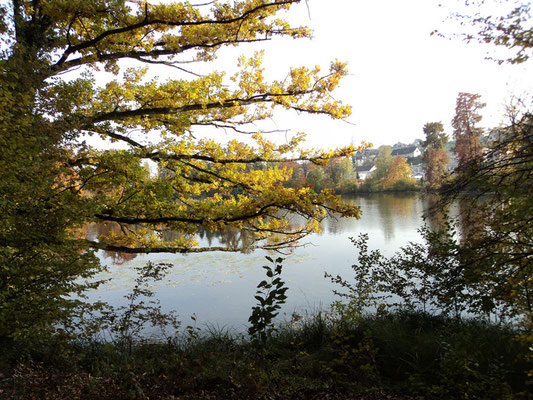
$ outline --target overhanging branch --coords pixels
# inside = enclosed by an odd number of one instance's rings
[[[233,24],[247,19],[263,9],[273,7],[278,7],[289,4],[297,3],[301,0],[277,0],[276,2],[263,4],[257,6],[247,11],[236,17],[232,18],[218,20],[214,19],[207,19],[195,21],[169,21],[162,19],[152,18],[146,13],[138,23],[133,24],[105,31],[93,38],[80,43],[76,45],[70,45],[63,53],[61,57],[57,62],[54,69],[60,69],[66,63],[69,56],[94,46],[109,37],[134,31],[148,26],[155,25],[177,27],[209,25],[224,25]]]

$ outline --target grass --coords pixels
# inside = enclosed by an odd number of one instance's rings
[[[272,334],[264,348],[231,331],[214,329],[198,334],[182,335],[164,343],[137,342],[131,347],[120,341],[105,343],[96,341],[74,342],[57,341],[18,354],[18,349],[4,345],[0,371],[0,399],[169,399],[208,398],[271,399],[299,398],[378,399],[382,398],[401,399],[528,399],[527,372],[531,368],[526,358],[527,346],[515,339],[517,332],[510,328],[494,326],[482,321],[453,319],[416,312],[397,312],[365,316],[350,324],[340,320],[333,320],[320,313],[300,321],[296,325],[286,324]]]

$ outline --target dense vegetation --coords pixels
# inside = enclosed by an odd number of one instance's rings
[[[125,342],[106,343],[86,342],[67,346],[60,342],[32,353],[32,360],[7,367],[3,358],[0,398],[29,399],[65,399],[70,398],[97,399],[288,399],[416,399],[421,398],[444,399],[529,399],[525,384],[527,364],[523,357],[528,345],[514,339],[516,333],[511,329],[499,328],[482,321],[467,321],[415,312],[380,313],[359,319],[357,323],[331,319],[320,313],[295,325],[282,328],[271,337],[266,347],[260,349],[236,335],[226,332],[201,332],[197,335],[193,333],[164,343],[139,343],[130,349]]]
[[[15,1],[0,5],[1,73],[0,96],[0,203],[3,209],[0,218],[0,341],[38,341],[55,332],[56,324],[81,318],[91,306],[83,303],[83,292],[99,284],[85,282],[101,268],[94,254],[98,249],[139,253],[162,252],[180,253],[236,249],[199,247],[193,236],[200,230],[247,229],[251,248],[280,249],[316,230],[328,211],[357,218],[358,207],[346,204],[327,190],[318,193],[308,188],[288,188],[281,184],[290,172],[277,166],[291,156],[318,164],[355,151],[352,146],[333,151],[301,149],[302,134],[279,146],[269,141],[253,125],[271,116],[275,107],[342,118],[350,114],[350,107],[331,99],[331,94],[347,71],[344,63],[333,62],[324,74],[319,66],[291,68],[288,79],[268,82],[263,74],[261,53],[237,60],[235,75],[226,78],[224,70],[199,75],[194,68],[208,68],[221,48],[279,37],[310,37],[309,28],[293,26],[277,16],[300,0],[246,0],[225,4],[192,5],[187,2],[156,4],[122,0],[74,1]],[[196,126],[232,128],[254,140],[251,146],[235,140],[223,144],[213,138],[198,140],[191,133]],[[89,222],[116,222],[122,229],[91,241],[77,233]],[[149,75],[149,65],[168,66],[173,77],[161,81]],[[294,226],[280,216],[289,211],[303,216],[300,226]],[[164,173],[153,176],[142,165],[149,159]],[[99,150],[92,136],[119,146]],[[163,229],[181,232],[170,239],[162,233]],[[269,163],[268,169],[246,168],[257,163]]]

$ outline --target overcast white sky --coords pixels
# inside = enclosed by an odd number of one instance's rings
[[[290,66],[321,64],[325,69],[334,58],[348,62],[350,74],[342,83],[334,97],[353,106],[353,113],[349,120],[351,124],[315,116],[310,117],[282,112],[276,118],[277,128],[291,128],[293,132],[304,131],[308,134],[307,146],[320,147],[334,147],[366,140],[376,145],[393,144],[399,141],[408,143],[423,136],[422,127],[427,122],[442,121],[448,133],[452,132],[450,123],[455,111],[455,100],[459,92],[479,93],[487,104],[481,126],[495,126],[501,121],[504,108],[512,94],[531,97],[533,85],[532,62],[519,65],[500,65],[485,58],[493,47],[465,43],[458,39],[444,39],[430,33],[436,29],[442,32],[458,32],[459,26],[456,20],[448,18],[465,1],[447,0],[444,7],[434,0],[308,0],[309,14],[305,2],[291,9],[287,18],[309,26],[314,30],[314,38],[310,40],[277,40],[261,45],[266,51],[265,67],[272,78],[282,78]],[[246,48],[239,48],[235,52],[221,53],[221,63],[236,63],[229,54],[243,53]]]
[[[290,129],[290,133],[304,132],[308,135],[305,147],[335,148],[367,141],[377,147],[383,144],[410,143],[415,139],[424,137],[422,129],[426,122],[442,121],[450,138],[452,133],[451,122],[455,112],[455,102],[459,92],[479,93],[487,106],[483,111],[482,127],[493,127],[504,121],[504,110],[513,95],[526,99],[533,99],[533,60],[520,65],[498,64],[485,57],[498,55],[496,47],[465,42],[452,36],[465,30],[450,15],[465,8],[465,0],[445,0],[442,5],[436,0],[308,0],[291,8],[289,12],[281,15],[296,25],[308,25],[314,32],[313,39],[278,39],[221,50],[214,69],[225,70],[230,77],[236,67],[237,57],[242,54],[251,55],[256,50],[265,49],[265,74],[268,78],[282,80],[291,67],[321,65],[326,72],[330,62],[336,59],[347,62],[350,74],[341,83],[340,87],[334,94],[335,98],[352,106],[352,115],[347,122],[333,120],[324,116],[311,116],[280,110],[263,130]],[[515,0],[486,0],[484,11],[493,11],[493,15],[504,15],[502,10],[491,9],[495,4],[507,11]],[[198,136],[211,136],[223,142],[234,137],[232,133],[210,128],[197,132]],[[155,68],[152,73],[163,79],[176,74],[176,70]],[[268,137],[277,142],[285,142],[288,134],[280,133]],[[195,71],[205,73],[212,69],[212,65],[197,65]],[[447,34],[447,39],[431,34],[434,30]],[[476,13],[477,7],[467,7],[468,13]]]

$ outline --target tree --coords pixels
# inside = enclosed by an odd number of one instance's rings
[[[319,166],[315,166],[307,173],[307,182],[313,187],[315,191],[320,192],[327,188],[331,188],[333,182],[329,176],[328,176],[323,168]]]
[[[426,136],[426,139],[423,143],[424,148],[423,159],[425,166],[425,176],[428,187],[434,189],[439,188],[446,176],[446,167],[449,161],[447,154],[444,148],[447,141],[447,137],[441,122],[425,123],[423,130]]]
[[[457,155],[458,159],[458,167],[462,168],[472,159],[479,156],[482,150],[480,140],[482,129],[476,126],[482,118],[478,112],[486,105],[479,101],[481,95],[461,92],[458,96],[456,102],[456,112],[452,122],[452,126],[454,130],[454,138],[456,143],[454,151]]]
[[[302,166],[298,162],[295,161],[291,162],[287,162],[279,164],[285,168],[289,168],[292,172],[291,178],[287,181],[286,181],[285,185],[289,187],[298,188],[305,186],[306,182],[305,172]]]
[[[131,0],[68,1],[14,1],[0,10],[4,17],[0,30],[3,51],[1,59],[0,120],[0,181],[2,212],[0,219],[0,338],[30,335],[53,330],[54,324],[72,314],[80,302],[69,296],[95,286],[84,281],[100,268],[93,252],[100,249],[129,253],[152,252],[235,251],[240,249],[224,247],[198,248],[193,235],[200,229],[211,231],[237,227],[250,231],[250,247],[277,248],[292,245],[316,228],[328,209],[346,216],[358,216],[358,209],[325,192],[318,194],[307,188],[286,188],[281,183],[290,178],[290,171],[274,166],[279,162],[301,159],[325,165],[330,158],[352,154],[351,147],[328,152],[298,150],[304,136],[298,135],[285,145],[276,145],[255,131],[253,146],[235,140],[223,145],[212,138],[197,140],[190,133],[197,125],[251,133],[252,123],[269,118],[277,107],[341,118],[349,115],[351,108],[331,99],[330,95],[346,72],[345,63],[333,62],[328,73],[320,75],[320,68],[292,68],[286,80],[267,82],[262,73],[261,54],[238,60],[239,72],[227,79],[223,72],[197,73],[193,65],[213,61],[221,47],[268,40],[275,36],[299,38],[311,35],[307,28],[291,26],[275,14],[296,4],[300,0],[249,0],[201,5],[185,3],[155,4]],[[92,242],[75,234],[87,222],[118,222],[121,233],[111,232]],[[164,81],[148,76],[150,65],[166,66],[179,75]],[[90,144],[90,135],[120,144],[121,150],[99,150]],[[303,215],[306,222],[300,226],[290,226],[282,211]],[[154,177],[141,165],[148,159],[157,164],[161,173]],[[108,73],[104,85],[94,74],[101,69]],[[181,235],[164,235],[165,230],[180,231]],[[264,169],[246,167],[269,163]]]
[[[373,179],[380,180],[384,179],[386,177],[389,170],[393,162],[393,158],[391,154],[391,146],[380,146],[378,155],[377,155],[375,163],[376,169],[373,175]]]
[[[533,45],[533,38],[530,21],[531,21],[531,2],[517,2],[503,15],[495,16],[493,9],[483,12],[483,5],[490,6],[495,0],[478,3],[477,4],[481,12],[468,15],[464,15],[456,14],[459,19],[469,21],[472,26],[476,28],[476,32],[465,34],[465,39],[469,41],[476,40],[480,42],[504,47],[508,49],[511,53],[505,61],[499,57],[496,59],[500,64],[506,61],[515,64],[521,63],[526,61],[530,58]]]
[[[347,157],[346,158],[333,160],[325,167],[326,173],[331,179],[335,188],[339,188],[343,180],[349,178],[352,172],[353,166],[351,158]]]
[[[397,156],[393,158],[392,164],[390,166],[385,177],[382,182],[382,187],[385,189],[401,189],[400,184],[405,184],[409,185],[414,184],[414,180],[411,176],[412,171],[410,167],[407,163],[407,159],[402,157]]]
[[[424,124],[423,131],[426,136],[426,139],[423,143],[424,148],[429,148],[440,149],[444,147],[448,139],[447,135],[444,131],[444,128],[442,122],[432,122]]]
[[[529,315],[530,319],[533,311],[533,299],[531,293],[531,278],[533,271],[533,219],[531,211],[531,201],[533,194],[533,116],[529,110],[519,115],[512,115],[510,123],[507,127],[501,128],[490,143],[488,151],[471,160],[465,172],[459,174],[446,193],[447,201],[452,201],[458,198],[462,200],[464,212],[468,214],[467,222],[482,211],[483,218],[476,225],[477,229],[468,235],[469,241],[462,243],[461,250],[464,270],[470,271],[470,278],[484,283],[490,290],[490,296],[496,301],[504,302],[514,314]],[[468,197],[460,196],[463,191],[477,191],[478,196]]]
[[[405,189],[414,185],[414,180],[411,176],[412,171],[405,158],[399,157],[400,156],[394,157],[391,154],[391,146],[380,146],[378,155],[377,155],[375,164],[376,168],[369,181],[372,186],[379,190],[383,189],[387,190],[392,189]]]

